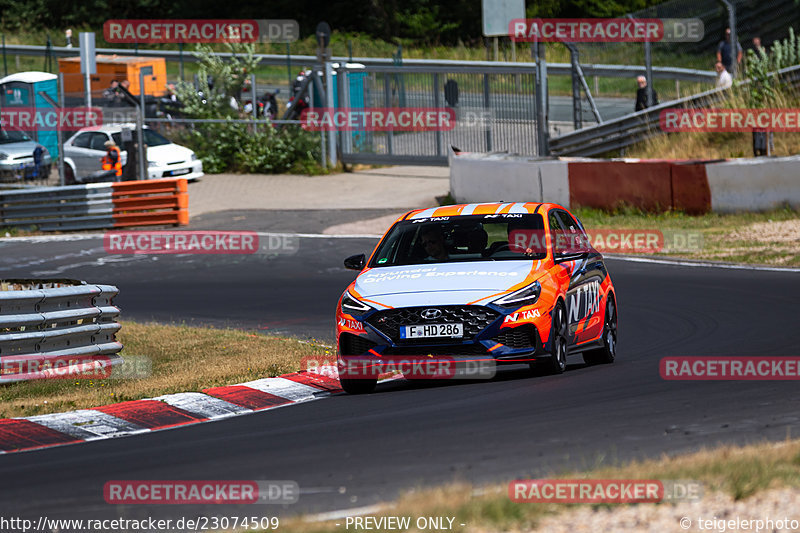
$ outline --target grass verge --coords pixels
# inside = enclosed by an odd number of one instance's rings
[[[560,472],[550,477],[561,478],[690,480],[702,482],[705,503],[707,497],[723,493],[726,503],[740,502],[766,491],[790,488],[796,501],[800,487],[800,440],[788,440],[778,443],[767,443],[742,447],[726,446],[674,457],[664,456],[657,459],[595,469],[588,472]],[[386,510],[369,516],[410,516],[412,525],[417,517],[454,517],[454,524],[466,524],[466,527],[455,527],[460,531],[530,531],[549,518],[554,518],[561,522],[569,519],[570,512],[590,511],[575,524],[582,531],[604,531],[601,525],[590,522],[596,517],[601,518],[600,510],[616,513],[628,513],[640,516],[648,511],[655,515],[660,511],[668,511],[673,504],[612,505],[608,504],[552,504],[514,503],[508,498],[507,485],[477,487],[467,484],[454,484],[436,488],[410,491],[396,501],[386,506]],[[303,517],[281,522],[281,530],[287,532],[300,531],[310,533],[341,532],[345,527],[335,525],[333,521],[310,523]],[[692,516],[710,509],[701,505]],[[676,518],[670,530],[678,530]],[[413,527],[407,531],[419,531]]]
[[[644,213],[635,209],[621,209],[611,212],[585,208],[572,209],[587,229],[641,229],[660,230],[666,237],[671,234],[696,232],[701,235],[699,248],[692,248],[655,255],[696,260],[713,260],[758,265],[785,266],[800,266],[800,213],[790,208],[780,209],[762,213],[748,213],[726,214],[712,213],[694,217],[680,212],[667,212],[658,214]]]
[[[178,392],[197,391],[210,387],[234,384],[287,373],[299,370],[302,357],[329,353],[323,345],[302,343],[294,339],[268,336],[240,330],[191,327],[183,325],[142,324],[124,321],[117,337],[124,347],[121,354],[129,357],[128,365],[136,365],[137,371],[151,367],[150,376],[140,378],[112,378],[96,380],[52,379],[31,381],[0,386],[0,418],[27,416],[87,408]],[[130,370],[121,367],[113,372]]]

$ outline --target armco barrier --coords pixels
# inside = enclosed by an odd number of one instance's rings
[[[111,304],[118,291],[117,287],[106,285],[90,285],[75,280],[1,280],[0,285],[0,384],[54,376],[53,370],[47,370],[48,365],[65,375],[75,371],[101,370],[122,361],[117,354],[123,347],[114,337],[121,325],[115,321],[120,309]]]
[[[604,209],[631,206],[647,211],[679,210],[691,214],[700,214],[709,212],[762,211],[787,205],[800,208],[800,156],[786,157],[704,161],[642,160],[597,160],[582,158],[563,158],[535,159],[505,155],[472,153],[452,155],[450,166],[451,194],[457,202],[528,201],[542,201],[558,203],[566,207],[592,207]]]
[[[188,225],[188,191],[186,179],[158,179],[154,180],[90,184],[60,187],[48,187],[22,190],[0,191],[0,226],[36,226],[43,231],[110,228],[152,225]]]

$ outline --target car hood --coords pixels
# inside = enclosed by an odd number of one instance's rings
[[[539,262],[525,261],[486,261],[374,268],[360,274],[356,279],[354,290],[362,297],[387,306],[396,307],[423,305],[451,305],[464,304],[487,298],[507,290],[526,281],[532,282],[544,273],[531,273]]]
[[[193,151],[188,148],[175,144],[166,144],[147,148],[147,160],[156,162],[160,165],[166,165],[171,163],[184,162],[190,162]]]
[[[22,156],[26,156],[33,157],[33,152],[39,143],[32,141],[23,141],[8,143],[0,143],[0,152],[8,155],[12,159]]]

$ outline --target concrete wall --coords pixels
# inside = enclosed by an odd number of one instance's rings
[[[716,212],[751,211],[761,211],[779,207],[786,204],[800,208],[800,156],[793,157],[742,159],[725,161],[706,165],[707,178],[711,192],[711,200],[712,210]]]
[[[567,162],[554,159],[538,159],[500,155],[474,154],[463,154],[450,157],[450,180],[451,194],[458,203],[474,203],[500,201],[531,202],[554,202],[569,208],[570,198]],[[539,178],[541,174],[541,188]]]
[[[571,207],[584,206],[609,209],[628,204],[653,213],[670,209],[695,214],[710,212],[763,211],[787,204],[800,208],[800,156],[709,161],[637,160],[633,159],[603,160],[580,158],[557,158],[539,159],[498,154],[471,154],[451,154],[450,163],[451,193],[458,203],[501,201],[548,201]]]

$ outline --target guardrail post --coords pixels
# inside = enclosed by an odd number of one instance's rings
[[[326,99],[329,107],[334,109],[334,78],[332,64],[330,61],[325,61],[325,81]],[[328,154],[330,166],[333,168],[337,165],[337,137],[335,132],[332,131],[328,133],[328,139],[329,147]],[[340,103],[342,95],[340,90],[338,93]]]

